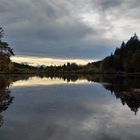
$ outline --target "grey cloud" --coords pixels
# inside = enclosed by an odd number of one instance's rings
[[[94,0],[96,1],[91,0],[93,6],[95,6],[101,10],[105,11],[106,10],[120,6],[122,6],[120,5],[124,2],[121,0],[112,0],[114,1],[110,0]]]
[[[72,0],[66,1],[68,0],[39,0],[12,0],[14,1],[6,0],[0,0],[0,25],[5,29],[6,35],[5,39],[9,42],[16,52],[16,54],[34,55],[38,55],[55,57],[90,58],[97,59],[102,58],[106,55],[110,54],[111,51],[121,43],[121,40],[128,38],[131,34],[129,33],[135,33],[136,28],[139,34],[139,28],[137,28],[139,21],[139,15],[134,12],[139,12],[140,1],[136,0],[132,1],[128,0],[88,0],[78,0],[76,1]],[[89,20],[91,21],[93,25],[92,27],[90,23],[86,22],[80,17],[83,14],[90,14]],[[92,18],[94,18],[94,14],[98,15],[97,23],[93,23],[96,21],[96,18],[92,21]],[[122,21],[126,21],[126,23],[122,23]],[[86,38],[91,38],[87,41]]]

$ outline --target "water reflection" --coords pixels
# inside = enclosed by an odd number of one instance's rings
[[[36,77],[31,77],[27,80],[20,80],[13,83],[11,87],[13,88],[16,87],[28,87],[33,86],[31,87],[38,86],[43,86],[56,85],[71,84],[88,84],[89,82],[88,80],[84,79],[78,79],[75,81],[68,80],[55,77],[56,78],[44,77],[40,77],[42,78]]]
[[[110,92],[111,90],[111,94],[115,95],[116,98],[121,100],[122,105],[128,104],[127,105],[135,114],[136,115],[138,111],[138,110],[140,107],[140,78],[138,77],[116,77],[118,78],[114,77],[116,78],[104,78],[104,82],[105,81],[109,83],[111,84],[103,84],[105,89],[109,90]]]
[[[96,82],[102,84],[105,89],[110,91],[116,98],[121,100],[122,105],[126,105],[125,104],[136,114],[137,113],[139,108],[140,108],[140,77],[132,76],[126,77],[122,76],[104,75],[63,75],[40,75],[37,77],[30,77],[30,75],[27,79],[27,77],[21,80],[18,79],[17,81],[12,84],[12,87],[20,87],[25,86],[23,87],[32,86],[40,86],[55,85],[68,84],[66,83],[73,84],[86,84],[90,82]]]
[[[13,83],[22,79],[23,80],[28,80],[30,76],[31,75],[21,75],[23,76],[17,75],[12,75],[14,76],[6,75],[2,75],[1,73],[0,78],[0,127],[3,125],[4,121],[4,119],[2,113],[3,112],[7,110],[9,106],[12,102],[14,98],[11,94],[10,88],[10,84],[11,86]]]
[[[116,97],[116,98],[121,100],[122,105],[127,105],[136,115],[140,107],[140,78],[138,77],[122,77],[110,76],[93,75],[95,76],[87,75],[59,75],[50,75],[43,75],[36,77],[29,75],[20,75],[12,76],[8,77],[8,76],[1,75],[0,78],[0,126],[2,126],[4,118],[3,119],[2,112],[5,111],[12,102],[13,101],[13,97],[10,92],[9,86],[14,89],[15,88],[25,87],[31,86],[32,88],[32,93],[37,91],[37,90],[41,88],[36,89],[35,86],[40,86],[59,85],[67,84],[67,83],[71,84],[75,84],[79,85],[80,84],[84,85],[89,83],[90,82],[93,87],[95,83],[99,83],[106,89],[104,92],[107,90]],[[49,126],[47,132],[49,136],[53,135],[53,132],[54,128],[51,124],[51,126]],[[79,105],[77,110],[75,106],[73,109],[69,108],[69,112],[72,114],[80,108],[81,111],[82,109]],[[60,103],[57,96],[57,102],[59,102],[58,106],[63,106],[63,104],[64,100],[63,99]],[[47,106],[48,108],[51,104],[51,100],[49,100]],[[70,94],[75,91],[72,89],[68,89],[70,93]],[[42,97],[36,99],[39,100],[37,101],[43,100]],[[83,110],[82,113],[85,114],[87,110]],[[33,100],[34,97],[32,96],[29,102]],[[67,97],[66,102],[69,102],[69,99]],[[41,90],[42,91],[46,91],[44,90],[42,86]],[[43,110],[44,109],[40,107],[39,110]],[[80,88],[84,90],[85,89],[81,87]],[[60,91],[58,87],[58,92]],[[92,91],[95,92],[95,89]],[[78,97],[80,98],[79,95],[78,93]],[[86,89],[88,93],[88,89]],[[83,92],[81,89],[81,93]],[[27,103],[27,105],[31,105],[29,104]],[[54,107],[51,109],[56,108]],[[26,96],[23,97],[26,98]],[[81,101],[84,102],[84,101],[85,100]],[[52,128],[52,126],[53,127],[53,131]],[[60,96],[61,98],[61,93]],[[76,104],[78,103],[73,103]]]
[[[9,87],[10,83],[9,79],[5,76],[0,76],[0,127],[2,126],[4,120],[2,115],[1,114],[4,110],[5,111],[12,102],[13,98],[10,93]]]

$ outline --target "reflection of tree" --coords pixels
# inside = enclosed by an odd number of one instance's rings
[[[3,124],[3,117],[4,116],[0,115],[0,128]]]
[[[139,108],[140,108],[140,77],[119,77],[108,75],[89,75],[71,74],[73,75],[67,74],[56,74],[50,75],[51,74],[47,75],[40,75],[39,74],[40,78],[47,77],[54,79],[52,78],[59,78],[69,82],[73,81],[74,82],[78,80],[79,79],[86,79],[89,81],[98,82],[103,84],[104,88],[108,90],[118,98],[119,98],[124,106],[126,104],[133,112],[137,113]],[[12,102],[13,98],[10,93],[9,86],[12,82],[20,80],[28,80],[29,77],[36,76],[34,75],[18,75],[10,77],[1,75],[0,78],[0,127],[3,123],[3,117],[1,114],[1,112],[7,109],[8,107]]]
[[[47,75],[39,75],[40,78],[47,77],[52,79],[55,78],[59,78],[65,81],[70,82],[75,82],[82,77],[80,76],[82,75],[79,75],[75,74],[77,75],[73,74],[47,74],[49,75],[45,74]]]
[[[2,126],[4,120],[2,115],[1,114],[1,113],[7,109],[12,102],[14,97],[11,96],[11,91],[9,89],[10,84],[13,84],[11,83],[19,80],[29,80],[27,79],[33,76],[34,76],[36,75],[31,75],[27,74],[29,75],[10,75],[12,76],[8,75],[0,75],[0,127]]]
[[[0,113],[4,111],[5,111],[12,102],[13,98],[10,94],[10,90],[8,89],[10,82],[9,84],[9,79],[4,76],[0,76]],[[3,122],[3,116],[0,114],[0,126],[2,126]]]
[[[127,104],[126,105],[134,112],[137,113],[139,108],[140,108],[140,83],[139,85],[140,81],[140,78],[132,77],[123,78],[117,77],[117,79],[115,78],[110,79],[110,82],[107,82],[111,84],[104,84],[104,86],[106,89],[111,91],[111,93],[113,93],[116,97],[120,99],[123,105]]]
[[[57,74],[49,74],[44,76],[54,79],[52,78],[58,78],[63,79],[63,80],[68,82],[72,81],[74,82],[78,80],[79,79],[87,79],[89,81],[98,82],[103,84],[104,88],[108,90],[118,98],[119,98],[124,106],[126,104],[133,112],[137,113],[139,108],[140,108],[140,77],[130,76],[123,76],[105,75],[91,75],[87,74],[83,75],[79,74],[59,74],[55,73]],[[42,75],[40,75],[41,78],[45,77]]]

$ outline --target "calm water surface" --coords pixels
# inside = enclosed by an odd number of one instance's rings
[[[140,93],[138,87],[130,91],[126,91],[124,87],[125,86],[121,87],[121,90],[107,83],[103,83],[89,82],[86,80],[78,80],[75,82],[66,83],[68,82],[61,79],[40,78],[34,77],[27,80],[20,80],[12,83],[9,89],[5,87],[1,88],[0,94],[4,94],[4,98],[2,95],[0,110],[1,108],[0,119],[0,140],[140,140],[140,114],[138,110],[140,103],[139,97]],[[131,98],[131,93],[137,95],[135,99],[135,95]]]

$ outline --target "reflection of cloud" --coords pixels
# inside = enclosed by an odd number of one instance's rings
[[[40,65],[48,65],[46,66],[55,65],[62,65],[68,63],[66,62],[76,63],[82,65],[84,65],[90,62],[94,62],[92,60],[76,59],[65,59],[49,58],[42,57],[26,56],[14,56],[16,57],[12,57],[12,61],[15,62],[21,63],[26,62],[31,65],[35,66]]]
[[[11,89],[12,93],[16,98],[14,104],[10,110],[5,112],[6,120],[5,126],[1,130],[5,133],[0,133],[1,140],[11,140],[11,138],[20,138],[20,140],[27,140],[31,139],[36,140],[46,139],[53,140],[103,140],[139,140],[140,118],[139,112],[136,117],[129,109],[127,106],[122,106],[121,102],[112,96],[109,91],[105,89],[102,85],[91,83],[85,85],[86,81],[78,81],[76,85],[72,83],[73,84],[63,84],[67,82],[63,82],[57,78],[52,80],[48,78],[44,78],[42,79],[33,77],[26,81],[18,81],[14,83]],[[39,86],[41,85],[55,85],[53,86]]]
[[[5,138],[12,136],[17,137],[21,137],[21,139],[27,139],[31,138],[35,140],[39,140],[42,138],[53,140],[59,140],[57,139],[66,140],[121,140],[137,140],[136,137],[139,138],[140,121],[139,123],[140,113],[136,116],[129,110],[127,106],[122,106],[119,100],[117,100],[111,95],[103,87],[98,84],[80,85],[76,85],[61,85],[42,87],[33,87],[35,88],[24,87],[24,89],[18,88],[13,89],[16,93],[17,100],[15,100],[15,106],[13,106],[14,112],[10,112],[7,116],[7,120],[10,120],[8,126],[3,129],[8,129],[8,135],[4,134]],[[11,125],[13,131],[9,131]],[[5,140],[10,140],[9,138]]]
[[[28,80],[23,80],[15,82],[12,84],[12,87],[25,87],[36,86],[40,86],[55,85],[60,85],[69,83],[70,84],[83,84],[90,83],[86,80],[80,80],[82,79],[78,80],[74,81],[75,82],[71,81],[67,82],[67,79],[65,82],[63,79],[57,78],[53,79],[49,78],[41,78],[43,79],[36,77],[31,77],[33,78],[29,78]]]

